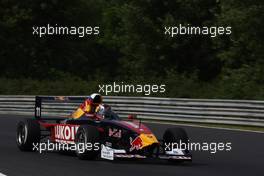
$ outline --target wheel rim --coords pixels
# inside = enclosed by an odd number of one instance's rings
[[[26,125],[22,125],[19,127],[18,134],[18,141],[19,145],[25,144],[27,137],[27,129]]]
[[[85,137],[84,132],[80,132],[79,136],[78,134],[77,143],[77,153],[81,153],[80,150],[80,149],[79,146],[80,148],[79,144],[81,143],[85,145]]]

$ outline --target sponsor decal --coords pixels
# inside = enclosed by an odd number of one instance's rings
[[[142,145],[143,147],[143,142],[141,138],[138,136],[133,140],[130,136],[130,143],[131,147],[130,148],[130,152],[136,149],[137,150],[141,149]]]
[[[109,128],[109,135],[110,137],[121,138],[122,137],[122,133],[121,129],[113,129]]]
[[[107,142],[104,144],[108,147],[112,147],[112,143],[111,142]]]
[[[112,148],[102,145],[101,154],[101,158],[110,160],[114,160],[114,150]]]
[[[57,125],[57,127],[56,125],[54,129],[55,131],[55,139],[59,139],[61,141],[65,140],[66,141],[74,141],[76,132],[77,132],[79,126],[75,125]]]

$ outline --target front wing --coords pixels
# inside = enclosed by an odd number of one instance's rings
[[[184,151],[180,151],[178,150],[166,152],[162,154],[155,154],[152,156],[147,156],[140,154],[131,154],[126,152],[125,150],[115,149],[103,145],[101,149],[101,155],[100,155],[102,159],[112,160],[117,159],[145,159],[150,158],[154,159],[171,160],[188,161],[192,161],[192,155],[189,153],[185,153]]]

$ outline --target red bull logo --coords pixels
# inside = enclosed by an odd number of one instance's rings
[[[142,145],[143,147],[143,142],[141,138],[138,136],[133,140],[132,139],[130,136],[130,143],[131,147],[130,148],[130,152],[136,149],[137,150],[141,149]]]

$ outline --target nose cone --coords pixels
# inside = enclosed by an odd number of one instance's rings
[[[139,136],[142,141],[142,147],[140,148],[142,148],[146,147],[155,143],[158,143],[158,141],[156,137],[152,134],[145,134],[143,133],[139,135]]]

